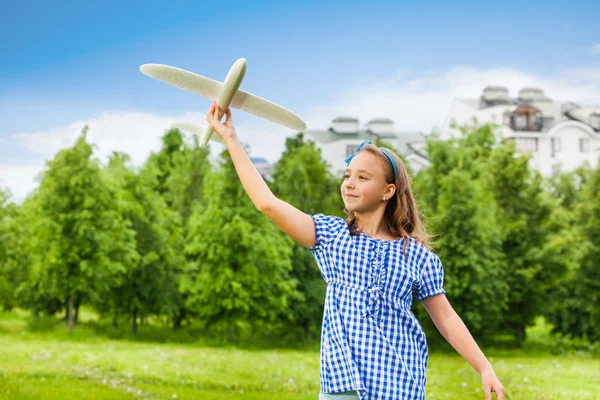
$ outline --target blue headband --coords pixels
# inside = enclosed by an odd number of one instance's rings
[[[371,141],[365,141],[358,146],[356,148],[351,155],[346,158],[345,161],[348,165],[357,153],[364,147],[369,144],[371,144]],[[385,149],[381,148],[380,149],[387,157],[390,161],[393,167],[394,174],[394,178],[396,177],[397,173],[397,169],[396,164],[393,158],[389,152]]]

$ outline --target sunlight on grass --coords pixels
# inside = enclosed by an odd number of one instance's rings
[[[93,330],[83,326],[78,338],[77,328],[72,336],[78,340],[70,340],[62,325],[45,332],[28,332],[24,314],[13,313],[0,315],[0,399],[203,399],[316,399],[319,389],[319,351],[307,351],[272,349],[260,350],[246,350],[234,347],[210,347],[194,344],[140,343],[122,340],[113,340],[93,334]],[[496,352],[486,352],[499,377],[507,389],[507,399],[600,399],[599,376],[600,359],[590,356],[535,354],[514,350],[504,350]],[[457,354],[432,353],[430,357],[427,399],[483,399],[480,376]]]

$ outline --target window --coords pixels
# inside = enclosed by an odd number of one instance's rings
[[[592,127],[592,128],[596,130],[600,130],[600,113],[595,113],[590,116],[590,124]]]
[[[590,139],[588,138],[580,138],[580,152],[584,152],[585,153],[590,152]]]
[[[557,153],[561,151],[561,142],[560,138],[551,138],[551,153],[553,158]]]
[[[541,112],[537,109],[529,105],[524,105],[519,107],[513,111],[513,129],[516,130],[537,131],[541,131],[543,124],[543,116]]]
[[[357,146],[355,145],[347,145],[346,148],[346,157],[350,156],[353,152]]]
[[[517,149],[521,152],[534,152],[538,151],[538,138],[515,138],[516,143],[517,145]]]
[[[527,127],[527,115],[515,115],[514,120],[514,128],[517,130],[525,130]]]

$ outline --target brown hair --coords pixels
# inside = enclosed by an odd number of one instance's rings
[[[392,183],[396,185],[396,190],[394,194],[387,202],[383,217],[389,231],[395,236],[400,236],[405,239],[403,249],[405,257],[409,236],[430,249],[429,236],[420,218],[418,209],[411,188],[411,181],[403,162],[392,150],[386,149],[395,161],[397,168],[397,175],[395,178],[393,167],[387,156],[376,146],[372,144],[368,144],[359,151],[367,151],[377,156],[384,161],[386,171],[385,176],[386,183]],[[351,234],[356,236],[360,232],[356,226],[354,213],[344,208],[344,212],[346,215],[346,221]]]

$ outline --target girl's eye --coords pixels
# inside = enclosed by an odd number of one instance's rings
[[[366,179],[366,177],[362,176],[358,177],[361,179]]]

